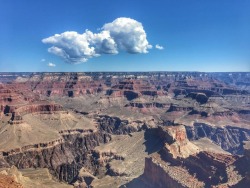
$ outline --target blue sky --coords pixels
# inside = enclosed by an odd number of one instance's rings
[[[105,1],[97,0],[0,0],[0,71],[79,71],[230,71],[250,71],[250,0],[160,0],[156,1],[148,0],[111,0]],[[71,62],[72,58],[68,58],[67,62],[58,54],[49,53],[48,49],[54,46],[63,50],[66,47],[61,45],[64,38],[58,39],[56,43],[52,44],[53,38],[44,43],[42,40],[67,31],[77,32],[81,38],[86,29],[95,34],[102,32],[105,24],[114,23],[117,18],[130,18],[143,26],[146,36],[146,41],[154,48],[143,47],[132,53],[126,53],[131,50],[125,45],[119,45],[115,39],[121,35],[111,35],[114,27],[107,31],[111,33],[108,39],[114,42],[116,46],[111,48],[115,50],[110,54],[95,52],[93,56],[87,56],[87,62],[75,64]],[[164,50],[159,50],[155,48],[156,43],[162,46]],[[136,40],[134,45],[141,45]],[[99,44],[94,43],[95,50]],[[79,50],[79,45],[75,52]],[[71,55],[69,51],[66,55]]]

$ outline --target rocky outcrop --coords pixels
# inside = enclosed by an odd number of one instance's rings
[[[158,187],[159,188],[187,188],[185,187],[199,188],[204,187],[204,183],[200,181],[193,176],[189,174],[187,170],[177,167],[172,166],[164,161],[160,160],[162,159],[156,155],[145,159],[145,169],[142,178],[144,182],[147,182],[147,187],[150,188]]]
[[[132,126],[128,120],[121,120],[121,119],[117,117],[113,117],[105,115],[100,115],[96,120],[98,123],[100,127],[100,129],[108,133],[117,134],[127,134],[141,130],[145,128],[146,126],[143,122],[137,121],[139,122],[133,122],[136,124]]]
[[[73,182],[74,188],[85,188],[89,187],[93,180],[98,179],[90,173],[84,168],[81,168],[77,177],[77,179],[74,183]]]
[[[236,154],[243,154],[244,149],[243,148],[243,142],[246,141],[250,140],[250,130],[248,129],[241,128],[228,126],[224,127],[215,127],[202,123],[194,123],[193,127],[187,126],[186,127],[187,134],[189,139],[192,140],[196,140],[200,138],[206,137],[210,139],[215,143],[219,145],[223,149],[231,153]]]
[[[172,126],[168,127],[159,127],[158,130],[159,136],[165,143],[164,147],[157,153],[155,153],[145,160],[145,168],[143,176],[141,177],[148,185],[148,187],[157,187],[161,188],[166,187],[210,187],[222,185],[228,187],[229,185],[233,185],[240,181],[242,178],[238,171],[235,168],[235,163],[239,158],[239,157],[226,154],[202,151],[196,146],[190,143],[187,138],[185,128],[184,126]]]
[[[168,110],[167,111],[167,112],[180,111],[187,111],[185,112],[189,111],[191,111],[195,108],[194,107],[188,106],[183,106],[175,104],[171,104]]]
[[[108,163],[109,162],[114,159],[117,160],[124,160],[124,157],[112,151],[107,152],[103,152],[96,150],[93,151],[93,156],[98,160],[100,164],[104,164],[104,165]]]
[[[200,151],[198,147],[191,143],[187,138],[185,127],[181,125],[177,126],[174,126],[158,127],[159,132],[159,136],[165,143],[164,147],[162,148],[160,152],[163,158],[167,160],[177,159],[182,158],[186,158],[189,156],[199,152]]]
[[[135,99],[139,97],[139,94],[133,91],[124,91],[123,94],[127,99],[128,100],[130,101],[131,100]]]
[[[192,97],[190,98],[194,99],[201,104],[205,104],[208,100],[208,96],[207,98],[206,94],[202,93],[197,93],[191,92],[193,93],[190,93],[186,96],[188,97]]]
[[[189,173],[196,176],[200,181],[205,182],[207,186],[217,185],[229,182],[230,181],[228,172],[228,167],[234,163],[238,158],[238,157],[230,155],[222,154],[207,152],[201,152],[196,155],[193,155],[183,160],[182,164],[184,168],[188,169]]]
[[[118,169],[112,165],[110,164],[114,161],[118,161],[116,162],[122,163],[125,159],[125,157],[116,153],[117,152],[111,151],[106,151],[94,150],[93,155],[100,165],[101,166],[106,168],[106,170],[105,174],[111,176],[121,176],[128,175],[125,173],[120,171],[118,167]],[[100,170],[98,176],[102,176],[102,172]]]
[[[26,168],[38,168],[36,167],[44,168],[48,168],[52,174],[56,176],[59,179],[71,183],[77,175],[79,170],[83,167],[87,168],[94,174],[98,167],[98,161],[95,161],[91,153],[93,148],[101,143],[108,142],[111,138],[109,134],[99,132],[95,132],[86,135],[76,134],[63,135],[64,142],[58,143],[54,145],[49,147],[33,149],[29,148],[20,152],[9,153],[4,156],[5,161],[10,165],[14,165],[21,169]]]

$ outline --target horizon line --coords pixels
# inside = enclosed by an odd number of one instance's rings
[[[250,71],[0,71],[0,75],[2,73],[141,73],[158,72],[156,73],[165,72],[170,72],[168,73],[175,72],[182,72],[193,73],[191,72],[200,73],[250,73]]]

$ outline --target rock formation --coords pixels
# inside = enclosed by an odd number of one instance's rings
[[[16,186],[27,187],[27,182],[34,187],[40,187],[48,181],[51,187],[133,187],[246,187],[249,183],[249,148],[243,143],[250,140],[250,73],[213,73],[191,72],[137,72],[129,73],[121,72],[87,73],[0,73],[0,168],[10,169],[13,165],[16,173],[21,181],[12,180]],[[8,169],[4,175],[5,183],[12,182]],[[41,173],[46,181],[35,179]]]
[[[165,141],[165,146],[157,153],[155,153],[145,160],[145,168],[143,176],[141,178],[146,181],[149,187],[203,187],[218,186],[222,185],[227,186],[237,184],[242,178],[237,170],[234,170],[234,164],[238,158],[233,156],[220,153],[216,153],[204,151],[191,143],[187,139],[185,129],[183,126],[178,126],[165,128],[165,132],[161,126],[159,129],[159,135]],[[234,179],[228,177],[232,174],[235,175]]]

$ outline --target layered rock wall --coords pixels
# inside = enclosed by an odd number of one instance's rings
[[[38,147],[36,144],[34,147],[22,148],[22,150],[7,152],[9,153],[4,153],[4,160],[10,165],[14,165],[18,168],[48,168],[52,174],[56,176],[58,179],[63,180],[67,182],[72,182],[77,175],[79,170],[83,167],[89,168],[93,175],[98,168],[98,161],[95,161],[91,154],[92,150],[101,143],[106,143],[111,139],[110,135],[103,133],[99,132],[95,132],[86,135],[76,134],[63,135],[63,140],[56,141],[56,143],[47,144],[43,145],[45,147]]]
[[[193,127],[186,126],[187,135],[190,140],[196,140],[200,138],[206,137],[210,139],[221,147],[221,148],[234,154],[243,154],[244,149],[243,148],[243,141],[247,141],[250,140],[250,130],[248,129],[241,128],[228,126],[224,127],[215,127],[202,123],[195,123]]]
[[[145,164],[144,177],[147,182],[148,179],[148,183],[147,183],[150,188],[158,187],[159,188],[174,188],[172,187],[179,188],[185,188],[185,186],[181,185],[179,182],[174,179],[165,171],[163,166],[161,164],[157,163],[157,161],[152,158],[146,158],[145,160]]]

